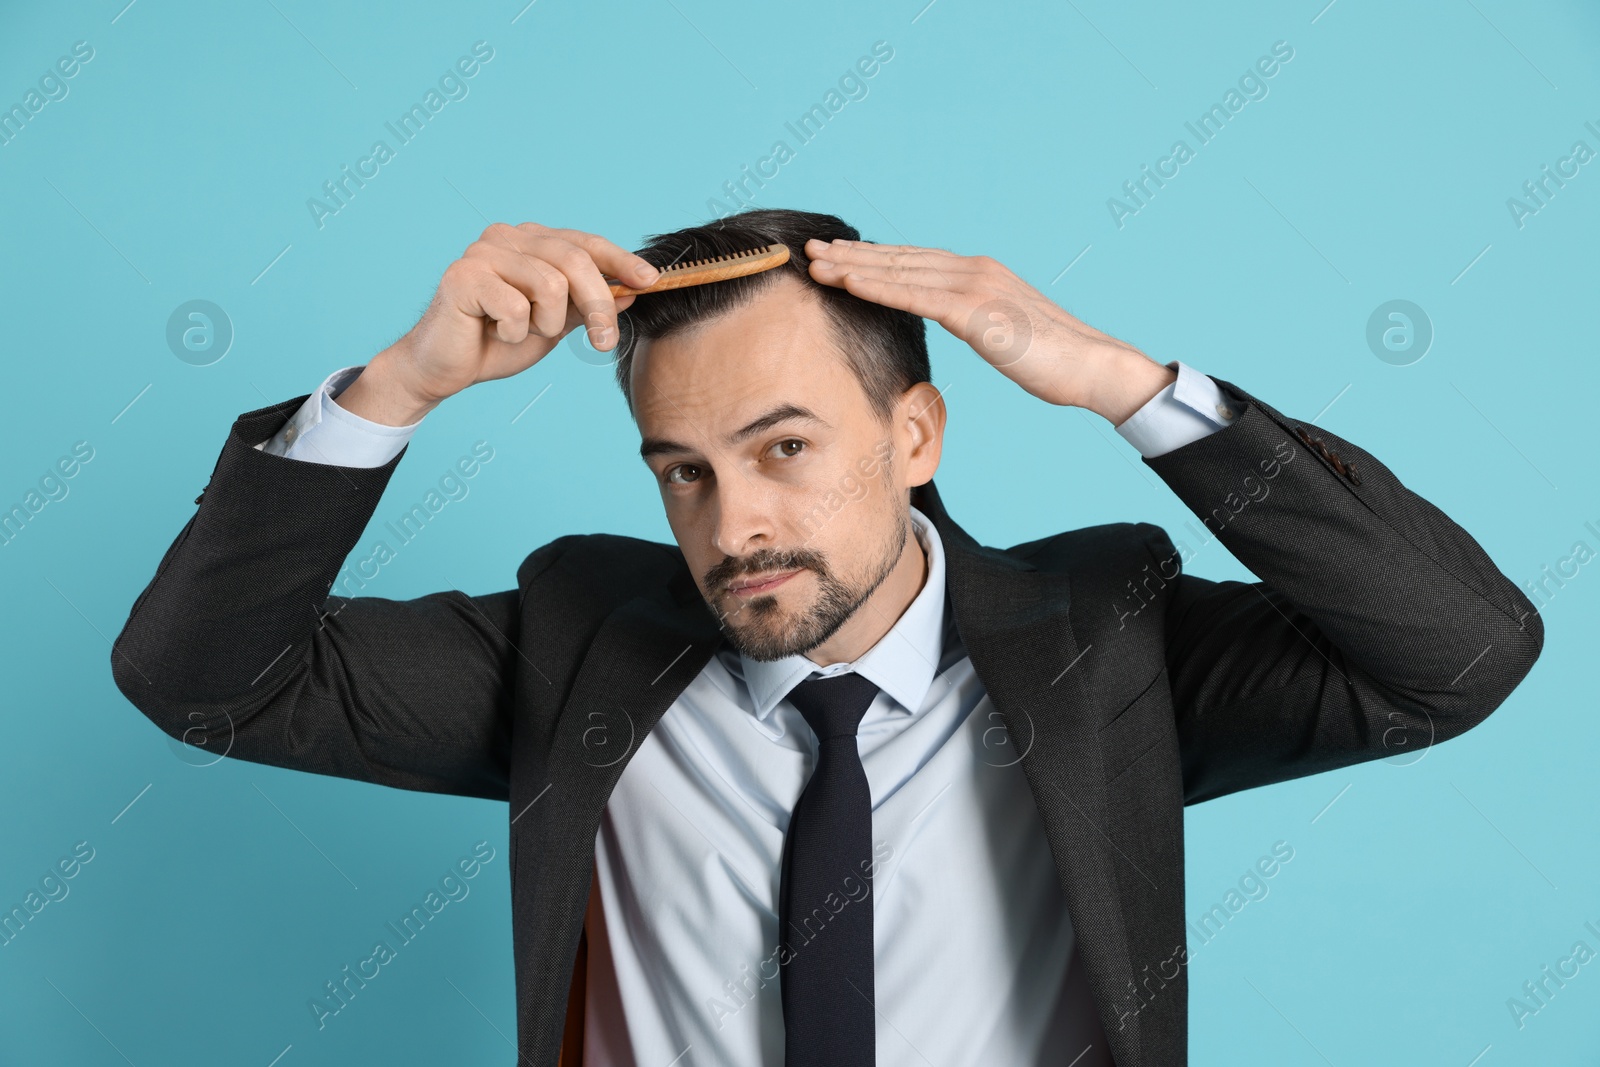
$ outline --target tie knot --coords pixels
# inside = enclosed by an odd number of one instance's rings
[[[827,677],[813,677],[799,683],[787,697],[801,713],[820,740],[841,736],[855,736],[861,720],[879,690],[878,686],[859,673],[849,672]]]

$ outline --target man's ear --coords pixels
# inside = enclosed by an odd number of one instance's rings
[[[897,451],[904,460],[900,464],[903,487],[908,488],[921,485],[932,479],[940,461],[947,411],[940,391],[929,382],[917,382],[903,392],[896,406],[893,429]]]

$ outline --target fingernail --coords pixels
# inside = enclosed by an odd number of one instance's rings
[[[604,328],[594,329],[590,330],[591,343],[598,348],[610,342],[613,330],[609,327]]]
[[[646,281],[651,281],[656,277],[657,271],[652,265],[644,264],[636,267],[634,271],[635,276],[640,279]]]
[[[817,266],[824,269],[831,269],[835,266],[831,261],[819,259],[812,261]]]

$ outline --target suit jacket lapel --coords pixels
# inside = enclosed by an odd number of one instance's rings
[[[563,1018],[546,1009],[567,999],[592,884],[595,837],[604,808],[626,764],[665,711],[704,666],[722,639],[714,618],[696,591],[687,570],[681,570],[664,593],[659,587],[626,601],[607,615],[589,645],[553,729],[548,749],[535,739],[512,739],[520,754],[514,757],[510,804],[514,911],[533,920],[513,925],[517,965],[518,1025],[539,1062],[554,1062],[563,1038]]]
[[[662,715],[701,670],[725,638],[685,568],[672,582],[670,603],[639,595],[621,606],[606,619],[586,655],[557,728],[553,746],[552,773],[561,772],[571,788],[602,808],[631,756]]]
[[[935,523],[945,550],[947,587],[958,629],[974,668],[1013,742],[1042,820],[1091,990],[1100,1006],[1102,1024],[1117,1062],[1133,1062],[1138,1040],[1138,1015],[1121,1025],[1114,1006],[1126,1000],[1125,988],[1132,979],[1131,952],[1114,863],[1116,847],[1110,838],[1097,718],[1079,658],[1090,650],[1080,646],[1069,616],[1071,584],[1068,574],[1042,571],[1022,560],[976,542],[949,517],[932,482],[913,490],[912,503]]]

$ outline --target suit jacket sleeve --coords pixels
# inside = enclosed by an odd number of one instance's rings
[[[403,451],[379,467],[363,468],[297,461],[252,447],[277,432],[307,397],[240,415],[233,425],[197,510],[166,552],[112,647],[112,673],[121,692],[168,735],[234,758],[416,790],[507,800],[510,707],[520,608],[517,589],[472,597],[455,589],[404,601],[374,597],[329,595],[331,585],[366,526]],[[547,545],[527,559],[518,577],[542,570],[559,550]]]
[[[1185,803],[1195,803],[1245,789],[1387,756],[1416,760],[1427,746],[1454,737],[1485,719],[1528,673],[1543,647],[1543,622],[1531,604],[1463,528],[1405,486],[1371,454],[1330,432],[1284,415],[1230,382],[1214,379],[1235,400],[1238,417],[1227,427],[1162,455],[1144,459],[1234,556],[1262,581],[1212,581],[1182,573],[1183,555],[1160,527],[1140,523],[1152,561],[1143,585],[1163,605],[1167,663],[1181,752]]]

